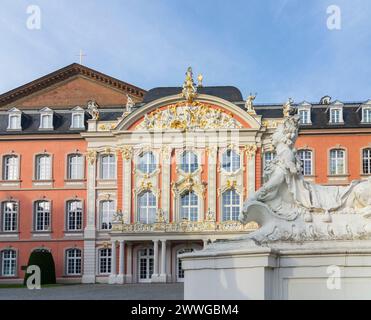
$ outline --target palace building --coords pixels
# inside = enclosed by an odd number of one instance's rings
[[[297,156],[301,159],[304,178],[320,184],[333,185],[347,184],[353,179],[368,179],[371,175],[371,101],[344,103],[325,97],[315,103],[303,102],[295,104],[290,100],[284,104],[254,104],[255,97],[251,95],[245,100],[237,88],[230,86],[204,87],[201,74],[195,85],[191,68],[187,71],[183,86],[155,88],[147,91],[78,64],[73,64],[0,96],[0,162],[2,166],[0,184],[0,282],[14,282],[23,280],[25,266],[32,251],[43,248],[51,252],[55,262],[58,281],[91,283],[180,282],[185,278],[179,254],[201,249],[209,242],[235,238],[258,227],[255,223],[243,225],[238,220],[244,201],[262,185],[264,167],[275,157],[270,137],[290,105],[296,105],[300,118],[300,135],[296,144]]]

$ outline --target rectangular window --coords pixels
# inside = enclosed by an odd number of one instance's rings
[[[71,128],[78,129],[80,129],[84,127],[84,118],[82,113],[75,113],[73,114],[72,115],[72,121]]]
[[[68,158],[68,179],[71,180],[82,180],[84,177],[84,160],[83,156],[78,154],[73,154],[75,155],[69,155]]]
[[[301,124],[310,124],[310,111],[308,110],[299,110],[300,125]]]
[[[82,219],[83,215],[82,210],[82,203],[83,202],[75,200],[77,201],[69,201],[67,204],[67,230],[70,231],[81,231],[82,229]]]
[[[362,122],[367,123],[371,123],[371,108],[363,108],[362,111]]]
[[[342,113],[341,109],[331,109],[330,112],[330,123],[340,123],[342,122],[341,111]]]
[[[2,231],[5,232],[16,232],[17,230],[18,222],[18,204],[15,202],[4,202],[2,206]]]
[[[116,178],[116,160],[114,155],[103,155],[101,158],[101,179],[111,180]]]
[[[14,114],[10,115],[9,116],[9,120],[8,129],[14,130],[18,130],[21,129],[21,115],[19,114],[16,115]]]
[[[51,156],[47,155],[40,155],[36,157],[36,180],[51,180]]]
[[[274,154],[275,153],[267,151],[269,152],[265,152],[264,155],[263,168],[265,169],[274,158]]]
[[[371,149],[364,149],[362,153],[363,170],[363,174],[371,174]]]
[[[312,151],[308,150],[300,150],[298,153],[300,161],[301,161],[302,165],[302,172],[304,176],[308,176],[312,175]]]
[[[16,274],[16,251],[14,250],[5,250],[1,252],[1,275],[5,277],[14,277]]]
[[[46,201],[37,201],[35,205],[35,231],[42,231],[40,232],[46,231],[50,231],[50,217],[51,213],[50,211],[51,205],[50,207],[50,202]]]
[[[101,227],[101,230],[110,230],[112,227],[112,222],[115,211],[115,206],[114,201],[110,201],[106,200],[108,201],[101,201],[100,206]]]
[[[100,249],[99,252],[99,273],[102,274],[107,274],[111,273],[111,249],[109,248],[105,249]]]
[[[345,174],[345,152],[346,151],[337,149],[335,150],[331,150],[330,153],[330,174],[333,175],[340,175]]]
[[[19,163],[18,156],[12,155],[8,155],[10,156],[5,156],[3,162],[3,179],[9,181],[14,181],[19,179]]]
[[[53,115],[51,114],[41,114],[40,119],[40,129],[53,129]]]
[[[82,271],[82,263],[81,250],[79,249],[71,249],[66,251],[66,253],[67,275],[80,275]]]

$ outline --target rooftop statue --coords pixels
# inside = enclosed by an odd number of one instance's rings
[[[343,239],[356,239],[371,238],[371,179],[354,181],[349,186],[323,186],[306,181],[302,175],[301,162],[298,158],[294,146],[298,136],[298,129],[299,117],[290,100],[285,104],[285,115],[283,124],[279,125],[272,137],[272,144],[275,150],[276,156],[267,166],[264,171],[264,178],[265,182],[259,190],[247,200],[240,216],[241,222],[246,223],[253,221],[257,222],[261,228],[247,235],[246,239],[252,239],[258,242],[269,242],[281,240],[295,240],[299,241],[312,240]]]
[[[87,110],[90,115],[91,115],[93,121],[94,120],[99,120],[100,113],[98,104],[95,101],[91,100],[92,101],[88,101],[87,106]]]

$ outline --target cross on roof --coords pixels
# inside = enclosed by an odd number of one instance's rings
[[[82,66],[83,62],[83,57],[84,57],[88,56],[82,52],[84,51],[80,49],[79,56],[79,62]]]

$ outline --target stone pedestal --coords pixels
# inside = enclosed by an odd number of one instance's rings
[[[295,243],[277,243],[266,246],[258,246],[250,242],[217,243],[201,251],[183,256],[183,267],[185,271],[185,299],[210,299],[214,300],[237,299],[266,299],[270,300],[305,299],[371,299],[371,241],[314,241],[301,244]]]

